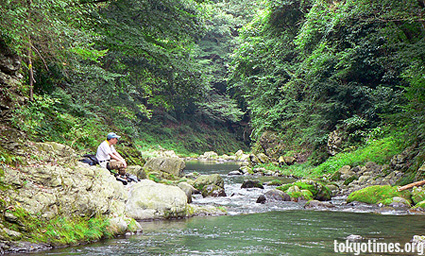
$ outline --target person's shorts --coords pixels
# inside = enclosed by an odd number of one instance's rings
[[[125,173],[125,169],[124,164],[120,161],[114,160],[110,160],[107,165],[107,169],[110,170],[118,170],[118,172],[120,175],[124,175]]]

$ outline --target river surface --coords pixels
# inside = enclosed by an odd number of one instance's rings
[[[413,253],[400,252],[397,248],[413,250],[409,243],[414,235],[425,235],[425,215],[410,215],[403,211],[386,210],[370,206],[353,207],[345,205],[344,198],[336,198],[331,202],[338,207],[331,211],[316,211],[303,209],[305,202],[289,202],[257,204],[256,198],[273,187],[265,186],[264,190],[260,189],[240,189],[241,185],[247,177],[226,175],[231,171],[238,169],[238,165],[234,163],[215,163],[187,162],[185,172],[187,173],[196,171],[201,174],[219,173],[224,178],[227,197],[215,198],[203,198],[199,194],[194,197],[194,204],[212,204],[225,207],[229,215],[213,217],[196,217],[180,220],[142,222],[143,233],[111,239],[88,245],[54,250],[46,252],[33,253],[30,255],[106,255],[110,256],[121,255],[286,255],[290,256],[317,255],[424,255],[418,246]],[[351,235],[360,235],[364,240],[356,240],[364,247],[353,248],[346,238]],[[251,179],[258,179],[265,182],[275,179],[271,177],[256,177]],[[285,182],[292,181],[281,178]]]

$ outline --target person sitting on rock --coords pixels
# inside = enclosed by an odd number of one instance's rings
[[[103,141],[98,147],[96,157],[101,167],[105,168],[115,174],[122,176],[126,175],[126,170],[127,164],[123,157],[115,150],[114,145],[117,144],[118,140],[121,136],[116,135],[116,134],[111,132],[107,136],[107,140]],[[113,170],[118,170],[118,173],[117,173]]]

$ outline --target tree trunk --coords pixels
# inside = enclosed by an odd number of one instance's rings
[[[33,95],[34,81],[34,75],[32,61],[32,49],[31,45],[32,45],[31,39],[31,35],[29,32],[28,37],[28,59],[29,79],[29,84],[30,88],[29,97],[30,101],[33,101],[34,97]],[[32,0],[29,0],[27,1],[28,5],[28,22],[30,22],[32,17],[31,16]]]
[[[423,181],[420,181],[408,184],[404,186],[398,188],[398,191],[402,191],[413,187],[416,186],[420,186],[425,184],[425,180],[421,180]]]

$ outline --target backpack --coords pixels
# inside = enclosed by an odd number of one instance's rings
[[[99,164],[98,159],[97,161],[96,155],[92,154],[85,154],[84,156],[83,154],[83,159],[80,160],[81,162],[86,163],[92,166],[95,165]]]

